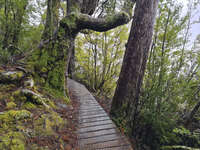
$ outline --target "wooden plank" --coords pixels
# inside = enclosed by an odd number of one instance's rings
[[[104,112],[101,113],[92,115],[80,115],[79,118],[82,119],[96,118],[97,117],[107,116],[108,115]]]
[[[98,110],[100,111],[87,111],[83,113],[81,113],[80,112],[79,117],[82,116],[80,117],[87,116],[92,116],[100,114],[105,114],[107,113],[103,110]]]
[[[81,111],[80,109],[79,113],[81,114],[82,113],[92,112],[99,111],[104,111],[102,108],[100,109],[90,109],[83,110]]]
[[[96,105],[100,105],[98,103],[92,102],[85,102],[80,105],[89,105],[91,106]]]
[[[80,111],[89,109],[93,110],[94,109],[102,109],[102,107],[98,105],[91,107],[92,106],[83,105],[85,106],[80,106]]]
[[[80,124],[91,122],[97,122],[105,120],[109,120],[111,119],[107,116],[103,116],[105,117],[93,118],[89,119],[91,118],[88,119],[82,119],[82,117],[79,121]]]
[[[93,132],[83,133],[79,134],[78,138],[81,139],[89,138],[94,137],[102,136],[105,135],[109,135],[115,133],[116,133],[116,129],[104,129],[106,130],[102,130]]]
[[[78,132],[80,134],[90,132],[94,132],[102,130],[111,129],[115,129],[116,127],[112,124],[105,124],[107,125],[95,126],[84,128],[80,128]]]
[[[79,128],[89,127],[94,126],[99,126],[107,124],[112,124],[112,122],[109,118],[109,120],[105,120],[96,122],[92,122],[79,124]]]
[[[83,113],[97,111],[103,111],[103,109],[101,108],[94,109],[88,108],[89,109],[80,110],[79,112],[80,114]]]
[[[79,142],[81,142],[80,145],[85,145],[99,143],[100,142],[104,142],[110,140],[114,140],[122,138],[123,137],[119,137],[119,135],[115,133],[114,134],[99,136],[100,137],[95,137],[91,138],[83,139]]]
[[[113,148],[127,146],[130,144],[127,144],[118,139],[115,140],[107,141],[100,143],[86,145],[82,146],[87,149],[87,148],[92,149],[90,148],[95,148],[95,150],[98,149],[100,149]]]

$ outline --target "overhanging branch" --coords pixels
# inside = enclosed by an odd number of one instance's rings
[[[130,21],[130,17],[127,13],[123,12],[110,16],[108,16],[104,18],[95,18],[85,14],[79,14],[78,21],[78,26],[81,30],[86,29],[88,29],[100,32],[104,32],[124,24],[128,23]]]

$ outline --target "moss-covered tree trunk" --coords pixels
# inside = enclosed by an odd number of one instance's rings
[[[127,23],[131,19],[127,13],[123,12],[111,16],[107,16],[104,18],[95,18],[90,16],[94,11],[96,7],[98,0],[91,1],[89,0],[82,1],[80,0],[67,0],[67,16],[62,19],[59,24],[58,29],[55,35],[51,39],[47,39],[48,42],[44,42],[40,44],[39,49],[35,51],[29,60],[29,66],[34,69],[33,73],[35,80],[49,91],[58,91],[55,92],[65,96],[66,90],[65,86],[66,80],[65,74],[68,70],[69,66],[69,62],[74,49],[74,41],[78,32],[85,29],[89,29],[101,32],[109,30],[114,28],[120,25]],[[87,6],[93,6],[91,10],[89,9],[82,9]]]
[[[28,3],[28,0],[21,0],[12,2],[12,1],[5,0],[4,7],[5,24],[3,25],[4,27],[4,37],[2,41],[2,44],[4,49],[8,48],[8,49],[12,55],[14,54],[16,49],[18,48],[19,38],[22,27],[24,16],[26,15],[26,11]]]
[[[44,41],[49,39],[52,38],[54,33],[58,26],[59,20],[59,14],[60,0],[47,0],[47,10],[46,19],[45,26],[42,37],[42,41],[43,39]]]

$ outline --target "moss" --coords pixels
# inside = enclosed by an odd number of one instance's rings
[[[78,17],[77,13],[73,12],[75,13],[72,13],[68,16],[62,20],[62,24],[65,25],[63,26],[69,30],[77,29],[77,23],[76,22]]]
[[[45,103],[50,106],[50,107],[55,109],[56,107],[53,101],[49,99],[44,99]]]
[[[70,40],[69,42],[66,37],[64,40],[62,36],[66,36],[67,30],[65,27],[66,23],[65,23],[64,27],[59,27],[58,35],[57,40],[54,40],[49,43],[45,48],[36,50],[28,62],[29,66],[34,70],[33,74],[34,82],[35,80],[37,87],[38,85],[55,97],[58,98],[64,97],[64,89],[65,75],[65,71],[67,55]],[[66,20],[68,25],[71,26],[75,25],[75,23],[71,23],[77,20],[71,21],[68,17],[68,20],[63,19],[64,23]],[[70,17],[74,18],[76,18],[75,15],[70,15]]]
[[[3,135],[3,136],[0,137],[0,149],[3,150],[25,150],[25,138],[23,134],[19,132],[12,132],[12,131],[8,133]]]
[[[9,102],[8,104],[7,102],[7,106],[6,109],[12,109],[16,107],[17,105],[13,102]]]
[[[62,61],[58,61],[60,62],[56,62],[56,64],[55,68],[48,73],[48,81],[47,79],[48,86],[49,86],[54,89],[56,89],[60,91],[63,91],[64,90],[63,85],[64,85],[64,81],[65,75],[64,77],[65,72],[64,74],[65,63]]]
[[[43,67],[42,66],[41,72],[44,73],[48,72],[47,68]]]
[[[55,135],[55,130],[57,130],[63,127],[65,123],[65,121],[55,112],[51,111],[50,110],[48,114],[44,114],[38,119],[34,121],[34,125],[36,132],[36,134],[45,136],[50,135]]]
[[[39,107],[34,104],[30,102],[26,102],[22,107],[22,108],[30,110],[35,109],[36,109],[37,107]]]
[[[48,51],[44,50],[42,50],[41,54],[40,59],[38,59],[35,65],[35,69],[41,72],[45,72],[48,70],[44,67],[46,67],[47,66],[49,54],[48,55]],[[43,70],[45,69],[45,71]]]
[[[10,110],[5,112],[4,111],[1,115],[0,113],[0,123],[8,123],[12,122],[16,120],[26,119],[31,117],[31,112],[30,112],[26,110]]]
[[[17,101],[21,103],[23,103],[27,101],[27,97],[22,94],[21,91],[22,90],[16,90],[16,91],[12,93],[14,94],[12,94],[16,102]]]
[[[8,98],[10,101],[14,101],[15,100],[13,96],[11,96]]]
[[[4,72],[0,73],[0,81],[3,83],[8,83],[12,82],[19,81],[24,77],[24,73],[20,71],[6,71],[8,72]]]
[[[12,84],[0,84],[0,92],[4,92],[4,93],[8,91],[11,91],[16,88],[16,85]]]
[[[70,101],[69,97],[65,97],[64,100],[68,105],[70,102]]]

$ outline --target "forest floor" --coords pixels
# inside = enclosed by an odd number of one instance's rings
[[[0,150],[6,150],[10,149],[19,150],[73,150],[78,150],[77,145],[77,137],[76,133],[77,127],[77,118],[79,107],[79,103],[73,95],[74,94],[70,93],[71,101],[67,103],[65,99],[55,98],[48,93],[44,92],[44,90],[38,87],[30,87],[26,85],[28,81],[32,81],[25,77],[24,76],[24,72],[14,66],[8,67],[7,65],[6,67],[0,66]]]

